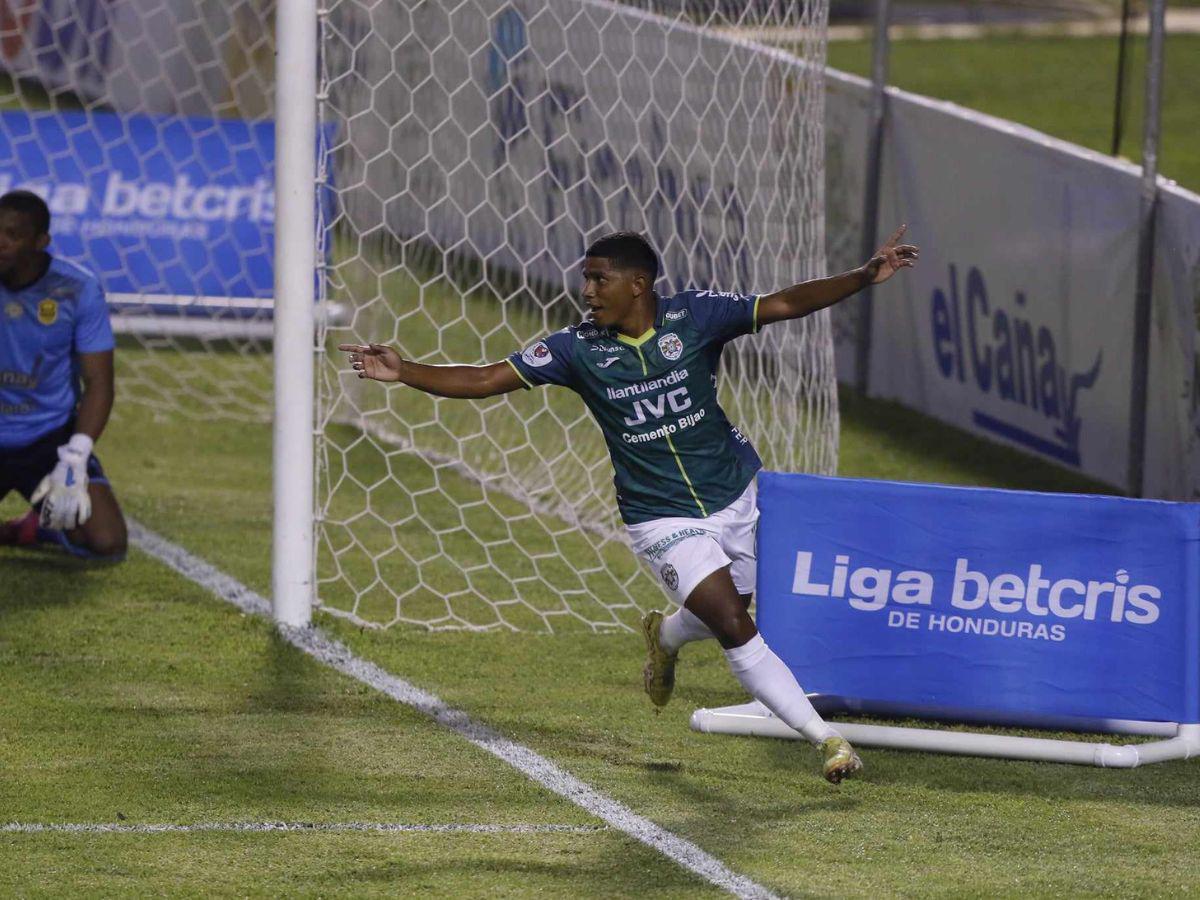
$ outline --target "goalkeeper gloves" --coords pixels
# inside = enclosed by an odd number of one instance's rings
[[[87,434],[75,433],[67,443],[57,448],[59,460],[54,469],[42,479],[31,498],[33,504],[43,500],[40,512],[40,524],[45,528],[57,530],[71,530],[84,524],[91,515],[91,503],[88,491],[87,465],[93,446],[93,440]]]

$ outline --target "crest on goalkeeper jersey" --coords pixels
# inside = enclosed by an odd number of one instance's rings
[[[683,345],[678,336],[673,333],[669,333],[659,338],[658,343],[660,351],[665,358],[670,361],[674,361],[679,359],[683,351]]]
[[[550,363],[553,358],[550,350],[547,344],[543,340],[538,342],[524,350],[522,353],[522,359],[529,365],[533,367],[541,367]]]
[[[47,326],[52,325],[57,321],[58,315],[58,304],[53,298],[46,298],[39,302],[37,310],[37,318],[40,323]]]

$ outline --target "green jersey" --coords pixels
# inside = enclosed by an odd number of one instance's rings
[[[636,339],[584,323],[555,332],[507,359],[528,388],[544,384],[563,385],[578,393],[600,426],[614,466],[617,502],[624,522],[632,525],[664,517],[706,518],[738,499],[762,464],[752,445],[729,421],[717,401],[717,371],[725,342],[756,330],[757,297],[707,291],[687,291],[667,298],[657,297],[655,325]]]

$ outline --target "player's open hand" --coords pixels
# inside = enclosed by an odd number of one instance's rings
[[[380,344],[348,344],[339,344],[338,349],[349,354],[348,358],[352,369],[356,371],[359,378],[368,378],[384,382],[396,382],[400,380],[400,368],[403,361],[398,352],[391,348]]]
[[[893,234],[886,243],[879,248],[865,266],[871,284],[877,284],[886,281],[902,268],[913,266],[919,257],[919,249],[916,245],[898,243],[907,229],[907,225],[901,225]]]

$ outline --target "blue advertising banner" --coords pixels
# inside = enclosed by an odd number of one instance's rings
[[[0,113],[0,193],[17,188],[31,189],[46,198],[52,213],[52,252],[91,267],[110,296],[123,294],[173,297],[268,298],[273,294],[274,123],[195,117],[7,111]]]
[[[807,691],[916,707],[1200,723],[1200,507],[1180,503],[920,485],[763,472],[759,478],[758,623],[766,639]]]

